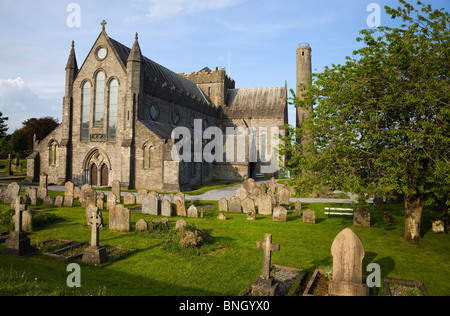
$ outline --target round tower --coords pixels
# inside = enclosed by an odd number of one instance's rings
[[[300,84],[308,85],[310,79],[312,71],[311,54],[311,48],[309,44],[305,43],[300,43],[297,49],[297,85],[296,94],[301,100],[301,96],[304,92],[304,88],[299,87]],[[299,127],[300,123],[307,117],[312,110],[312,106],[306,109],[297,107],[297,127]]]

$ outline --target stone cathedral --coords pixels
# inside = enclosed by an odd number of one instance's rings
[[[119,180],[123,189],[140,189],[174,191],[187,190],[197,185],[218,181],[239,181],[255,176],[266,162],[250,160],[251,142],[258,151],[270,151],[271,141],[266,128],[278,127],[283,134],[283,125],[288,123],[287,96],[287,86],[264,88],[236,89],[235,82],[223,70],[206,68],[190,74],[176,73],[142,55],[137,34],[131,49],[109,37],[103,20],[101,32],[80,68],[77,62],[73,41],[66,67],[65,94],[63,101],[62,123],[44,139],[34,141],[34,151],[27,159],[27,182],[38,181],[40,173],[48,174],[48,183],[61,184],[71,180],[75,185],[89,184],[100,187],[109,187],[114,180]],[[171,137],[175,127],[184,127],[193,131],[195,123],[200,120],[205,131],[208,127],[219,127],[225,135],[228,127],[259,130],[256,137],[244,136],[245,142],[233,149],[234,154],[245,153],[246,160],[228,159],[208,163],[204,161],[177,161],[172,158],[172,150],[176,141]],[[310,48],[304,47],[307,54],[310,62]],[[206,141],[202,139],[202,146],[206,145]],[[296,58],[302,63],[304,58]]]

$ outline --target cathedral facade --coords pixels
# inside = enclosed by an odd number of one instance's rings
[[[270,130],[276,127],[283,134],[283,125],[288,123],[287,100],[287,87],[236,89],[235,82],[223,70],[206,68],[188,75],[171,71],[142,55],[137,34],[131,49],[109,37],[103,24],[102,31],[80,68],[77,62],[73,41],[66,68],[66,79],[62,123],[44,139],[34,141],[34,153],[28,157],[27,182],[37,181],[41,173],[47,174],[49,183],[62,184],[71,180],[75,185],[89,184],[100,187],[109,187],[114,180],[119,180],[123,188],[174,191],[184,190],[214,181],[238,181],[253,177],[270,164],[267,159],[252,159],[252,157],[266,157],[273,148]],[[214,126],[224,133],[223,142],[224,158],[215,161],[174,159],[174,149],[178,140],[172,136],[177,127],[183,127],[194,135],[197,127],[205,131]],[[243,130],[242,142],[225,142],[230,131]],[[206,148],[209,139],[196,139],[190,140],[192,148]]]

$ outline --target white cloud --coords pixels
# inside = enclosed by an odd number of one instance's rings
[[[161,19],[170,18],[176,16],[180,14],[188,14],[207,11],[212,11],[224,9],[228,7],[237,5],[242,3],[246,0],[150,0],[150,3],[148,16],[151,18]]]
[[[8,133],[11,133],[22,127],[22,122],[30,118],[39,118],[45,116],[51,116],[60,120],[62,105],[56,100],[49,98],[41,97],[29,88],[22,78],[18,77],[15,79],[0,79],[0,110],[4,117],[10,118],[7,122],[9,129]]]

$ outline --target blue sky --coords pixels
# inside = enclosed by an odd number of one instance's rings
[[[367,18],[372,12],[367,11],[368,4],[377,3],[382,7],[381,25],[393,25],[393,21],[384,13],[384,5],[397,6],[397,0],[318,0],[314,1],[294,0],[136,0],[125,1],[111,0],[72,1],[0,0],[0,111],[9,118],[9,134],[21,126],[21,122],[32,117],[53,116],[61,121],[64,90],[65,68],[72,40],[74,40],[78,64],[81,65],[101,31],[100,21],[107,20],[106,31],[110,37],[130,47],[134,41],[135,33],[138,32],[142,53],[147,57],[176,72],[188,73],[201,70],[204,66],[225,68],[236,82],[236,88],[284,86],[286,80],[289,89],[295,89],[296,67],[296,49],[299,43],[308,42],[312,48],[313,70],[321,72],[326,65],[345,63],[345,58],[361,45],[355,41],[361,29],[368,28]],[[79,26],[70,27],[67,21],[75,11],[67,10],[70,3],[75,3],[79,8]],[[450,0],[423,0],[436,8],[450,8]],[[290,106],[290,122],[295,122],[295,109]]]

